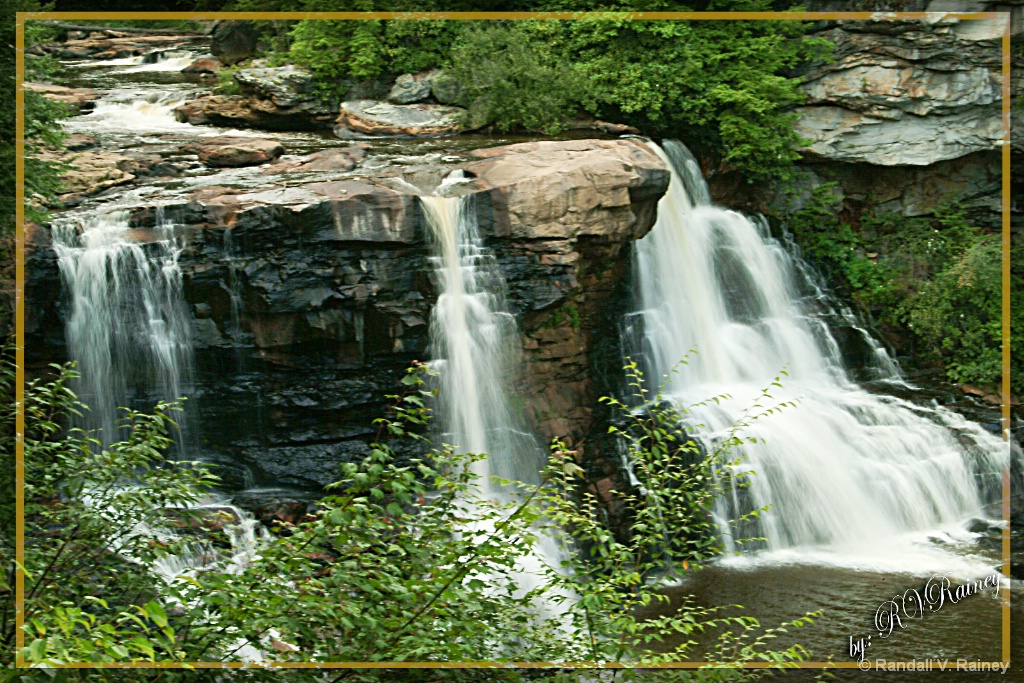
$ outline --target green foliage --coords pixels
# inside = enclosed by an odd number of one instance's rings
[[[548,329],[560,326],[567,321],[573,330],[579,330],[581,324],[579,310],[575,304],[568,303],[551,312],[539,327],[542,329]]]
[[[240,87],[233,77],[240,67],[237,64],[232,66],[226,66],[217,71],[217,83],[212,90],[217,94],[224,95],[239,95],[241,92]]]
[[[740,169],[753,178],[784,175],[789,164],[799,156],[794,149],[799,141],[791,126],[793,118],[786,110],[804,99],[796,80],[778,75],[807,59],[827,57],[829,42],[803,38],[804,26],[801,22],[719,22],[592,20],[566,23],[565,54],[587,81],[590,109],[598,116],[631,123],[649,135],[679,137],[699,151],[715,157],[722,167]],[[670,2],[618,2],[605,9],[617,11],[677,11],[691,8]],[[728,2],[721,9],[757,11],[772,9],[770,1]]]
[[[25,134],[24,183],[26,220],[38,223],[44,222],[48,215],[44,207],[54,205],[62,187],[62,178],[67,169],[66,165],[43,158],[41,153],[48,148],[53,149],[61,147],[66,136],[59,124],[60,120],[70,115],[70,107],[49,100],[37,93],[26,91],[24,116]],[[25,81],[55,82],[60,80],[60,64],[50,56],[41,57],[25,54]],[[55,35],[56,29],[29,21],[26,25],[26,45],[51,39]]]
[[[551,134],[559,132],[568,122],[578,117],[581,104],[586,97],[586,86],[582,77],[562,53],[558,44],[560,27],[552,22],[510,22],[502,25],[472,26],[464,31],[452,49],[447,69],[461,87],[461,104],[468,108],[468,122],[471,127],[494,125],[498,130],[523,129]]]
[[[827,183],[816,189],[810,202],[790,218],[789,226],[806,256],[829,274],[830,281],[882,325],[911,332],[915,340],[915,354],[922,362],[942,365],[949,381],[999,386],[1001,376],[1001,345],[1002,295],[1001,247],[997,238],[972,225],[962,208],[952,205],[941,208],[931,217],[905,217],[893,214],[863,215],[859,227],[839,217],[840,199],[835,193],[835,183]],[[1018,351],[1012,362],[1013,391],[1024,390],[1024,359]],[[1020,323],[1011,326],[1011,347],[1020,350],[1024,341],[1020,311],[1011,312]],[[1011,296],[1024,296],[1024,274],[1015,270],[1011,277]]]
[[[347,463],[313,518],[278,530],[280,537],[261,546],[246,568],[233,570],[199,539],[166,531],[168,509],[182,516],[214,480],[200,465],[165,461],[172,406],[159,405],[153,415],[126,412],[127,438],[102,450],[93,435],[61,427],[68,416],[84,409],[67,386],[75,374],[69,367],[59,368],[55,380],[26,386],[26,647],[21,653],[34,664],[79,661],[236,661],[244,645],[255,644],[277,661],[621,661],[648,665],[693,657],[693,634],[708,629],[725,630],[712,655],[730,668],[749,661],[786,665],[806,656],[798,646],[772,652],[767,646],[786,626],[802,626],[810,617],[764,632],[754,619],[687,603],[675,614],[651,618],[639,617],[638,609],[667,600],[659,591],[659,579],[692,570],[720,553],[707,512],[738,463],[727,452],[743,440],[738,429],[775,408],[746,419],[703,459],[678,427],[684,410],[656,401],[640,414],[613,399],[605,399],[622,412],[626,426],[613,428],[628,445],[644,488],[620,495],[634,513],[627,540],[618,539],[602,525],[601,507],[579,478],[581,470],[559,441],[539,486],[503,482],[510,494],[503,502],[482,498],[473,465],[483,454],[457,454],[447,445],[418,461],[397,465],[388,439],[416,438],[430,419],[434,392],[424,389],[430,370],[422,365],[410,369],[387,417],[378,420],[378,440],[363,463]],[[543,532],[560,536],[568,549],[561,567],[541,568],[535,585],[520,585],[521,567]],[[151,571],[156,561],[201,550],[205,564],[164,581]],[[709,672],[692,680],[747,680],[756,672]],[[627,368],[639,400],[647,400],[640,373],[633,363]],[[342,672],[331,680],[378,680],[374,673]],[[3,636],[8,649],[13,639],[12,614],[6,606]],[[84,680],[120,680],[118,671],[99,671]],[[9,590],[13,559],[5,553],[6,579],[0,590]],[[14,369],[6,363],[2,388],[9,388]],[[683,641],[673,648],[661,644],[667,637]],[[153,672],[176,682],[177,672]],[[520,672],[505,672],[509,680],[523,680]],[[554,617],[538,608],[550,605]]]
[[[945,362],[947,377],[954,382],[998,385],[1002,367],[1001,280],[1001,246],[996,236],[980,236],[931,279],[924,282],[916,294],[905,303],[903,311],[909,326],[922,341],[925,354]],[[1019,331],[1015,338],[1018,349],[1022,337]],[[1021,317],[1018,311],[1016,329],[1020,330]],[[1017,392],[1022,381],[1017,378]]]
[[[69,419],[85,409],[68,386],[76,375],[70,366],[55,366],[56,378],[48,382],[31,381],[25,388],[24,484],[26,647],[22,654],[31,662],[149,660],[181,659],[166,613],[158,601],[162,588],[152,568],[163,558],[188,552],[188,545],[183,538],[158,537],[148,530],[161,527],[168,510],[190,507],[216,480],[196,463],[168,461],[163,454],[172,443],[169,431],[174,405],[158,404],[153,415],[124,411],[125,439],[103,448],[95,435],[65,427]],[[9,648],[14,642],[14,619],[5,619],[0,639]],[[9,381],[14,369],[9,365],[4,367],[5,381]]]
[[[472,126],[493,126],[499,130],[529,130],[553,134],[583,113],[632,124],[653,137],[679,137],[722,170],[739,169],[750,179],[786,176],[800,142],[793,130],[791,108],[804,100],[796,79],[784,75],[804,61],[829,58],[831,42],[804,37],[806,24],[798,21],[633,21],[622,18],[624,12],[716,10],[767,11],[774,9],[770,0],[682,3],[672,0],[621,0],[596,7],[590,2],[532,0],[494,6],[494,10],[591,12],[587,18],[573,21],[463,22],[423,20],[365,21],[300,21],[291,30],[290,58],[314,71],[323,93],[338,97],[354,82],[441,67],[457,77]],[[480,9],[454,0],[362,0],[342,6],[334,0],[236,0],[231,9],[247,11],[454,11]]]

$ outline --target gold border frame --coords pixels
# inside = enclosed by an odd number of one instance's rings
[[[24,307],[25,303],[24,154],[24,22],[38,20],[209,20],[227,19],[270,20],[567,20],[590,19],[645,21],[681,20],[707,21],[929,20],[940,14],[966,21],[1005,18],[1005,27],[1001,39],[1002,61],[1002,195],[1001,199],[1002,293],[1002,436],[1008,446],[1010,423],[1010,261],[1011,234],[1010,221],[1010,126],[1011,12],[940,13],[918,12],[639,12],[610,13],[578,12],[242,12],[17,12],[16,17],[16,285],[15,321],[16,329],[16,465],[15,469],[16,551],[16,668],[28,668],[20,651],[24,648],[24,473]],[[397,668],[635,668],[618,663],[560,662],[270,662],[262,666],[240,662],[121,662],[109,663],[73,662],[58,668],[134,668],[159,669],[218,668],[222,669],[351,668],[382,669]],[[1010,665],[1010,471],[1003,471],[1002,516],[1005,526],[1002,533],[1002,665]],[[781,668],[835,669],[861,669],[857,662],[798,662]],[[716,665],[712,662],[678,662],[642,668],[687,669]],[[780,668],[778,663],[744,663],[743,669]],[[886,662],[895,666],[909,663]]]

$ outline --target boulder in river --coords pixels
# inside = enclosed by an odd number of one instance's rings
[[[235,167],[259,165],[273,160],[284,154],[284,147],[277,141],[263,138],[240,136],[219,136],[203,139],[184,148],[186,152],[197,154],[203,163],[213,167]]]
[[[219,21],[214,24],[211,36],[211,53],[226,65],[233,65],[255,55],[258,39],[258,34],[255,25],[249,21]]]
[[[393,104],[409,104],[425,100],[430,97],[434,78],[441,73],[440,70],[435,69],[414,74],[403,74],[397,78],[386,99]]]
[[[93,109],[95,100],[100,99],[100,93],[92,90],[81,88],[71,88],[59,85],[29,82],[24,82],[23,86],[26,90],[38,93],[49,100],[68,105],[78,112],[87,111]]]
[[[335,135],[344,139],[365,136],[406,137],[437,136],[461,132],[465,110],[461,108],[434,104],[419,104],[401,105],[372,100],[355,100],[341,103],[338,124],[335,128]]]
[[[181,73],[192,74],[215,74],[225,65],[219,60],[212,57],[202,57],[197,59],[183,69]]]
[[[353,143],[352,145],[342,148],[330,148],[316,152],[308,156],[278,162],[267,169],[267,173],[318,171],[347,171],[353,169],[360,160],[364,158],[369,145],[365,143]]]

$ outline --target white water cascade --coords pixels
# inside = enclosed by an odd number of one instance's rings
[[[753,470],[749,486],[720,501],[716,514],[722,521],[770,504],[752,534],[766,538],[766,555],[796,559],[846,558],[840,561],[896,562],[899,569],[910,570],[906,542],[945,529],[952,533],[970,517],[984,517],[984,505],[999,500],[1003,469],[1010,466],[1010,445],[946,409],[922,407],[897,398],[869,393],[848,379],[838,345],[826,324],[810,313],[807,302],[823,295],[808,278],[809,269],[767,233],[767,228],[738,213],[710,205],[710,195],[695,160],[680,143],[668,141],[663,149],[649,144],[673,171],[669,190],[659,203],[657,224],[635,247],[635,268],[646,369],[655,382],[667,374],[665,395],[685,406],[725,393],[727,399],[691,409],[691,432],[708,447],[723,436],[785,368],[780,387],[771,387],[772,403],[797,400],[797,406],[755,421],[744,433],[763,442],[741,447],[744,471]],[[877,376],[899,381],[898,368],[874,341]],[[698,352],[675,374],[668,374],[691,348]],[[722,525],[727,545],[732,544],[726,525]]]
[[[191,375],[191,321],[182,295],[182,274],[177,260],[184,244],[175,235],[174,225],[158,210],[155,242],[145,244],[138,239],[139,232],[129,227],[127,210],[91,215],[82,222],[56,222],[53,226],[53,244],[70,307],[65,333],[70,357],[78,362],[80,377],[79,395],[90,409],[85,418],[86,427],[100,430],[103,443],[114,441],[119,408],[130,405],[131,394],[143,396],[151,403],[176,400],[188,392]],[[174,417],[182,429],[183,413]]]
[[[543,460],[533,437],[520,428],[507,401],[505,373],[513,354],[517,328],[514,316],[505,310],[504,282],[494,259],[479,236],[474,213],[467,197],[424,196],[420,198],[433,235],[436,256],[432,258],[438,280],[439,296],[431,316],[432,366],[440,372],[440,418],[445,440],[462,453],[487,454],[487,458],[472,464],[477,478],[476,497],[508,503],[516,493],[494,483],[492,477],[537,484]],[[558,570],[564,553],[555,540],[542,534],[533,551],[517,570],[518,589],[525,592],[540,586],[545,566]],[[460,179],[452,176],[438,190],[439,195]],[[493,529],[468,529],[485,535]]]

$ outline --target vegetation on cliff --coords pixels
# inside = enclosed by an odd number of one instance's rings
[[[774,9],[769,0],[734,0],[722,3],[639,2],[633,0],[605,3],[530,0],[491,8],[503,11],[601,12],[578,21],[299,21],[287,32],[287,58],[312,69],[323,92],[342,97],[353,83],[442,67],[460,86],[455,102],[469,109],[469,124],[475,127],[491,126],[500,131],[519,129],[555,133],[586,115],[634,125],[647,135],[680,137],[721,170],[737,169],[752,179],[786,175],[790,164],[798,158],[790,108],[804,100],[796,79],[782,75],[802,62],[828,55],[830,42],[805,37],[805,21],[745,22],[630,21],[620,13],[699,10],[764,11]],[[233,0],[228,8],[243,11],[371,11],[457,11],[470,9],[457,2],[365,0],[341,8],[329,0]]]
[[[949,381],[995,387],[1001,383],[1002,331],[1002,273],[1000,237],[973,225],[963,209],[949,204],[933,216],[909,217],[886,213],[860,215],[857,226],[842,216],[831,183],[816,189],[812,200],[787,222],[806,256],[827,274],[831,284],[855,303],[892,337],[909,336],[899,349],[924,365],[940,367]],[[1020,350],[1024,344],[1024,312],[1019,308],[1011,312],[1011,346]],[[1011,360],[1012,391],[1024,391],[1024,356],[1018,353]],[[1011,274],[1011,298],[1024,296],[1024,273],[1015,267]]]

